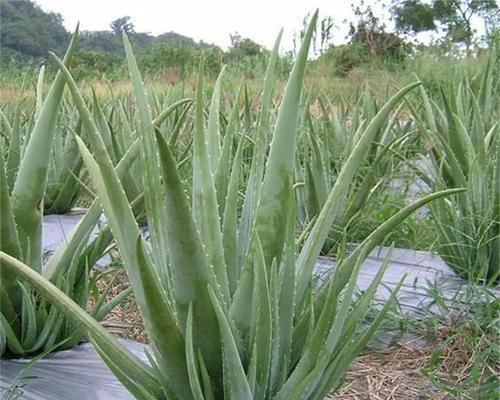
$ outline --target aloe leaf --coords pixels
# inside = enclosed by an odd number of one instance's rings
[[[225,262],[220,219],[214,180],[211,164],[211,156],[209,152],[208,143],[203,124],[203,81],[202,77],[203,69],[203,64],[201,64],[198,80],[196,102],[196,112],[194,134],[193,163],[193,186],[192,190],[193,212],[194,219],[199,230],[201,239],[206,249],[209,263],[213,266],[221,292],[226,302],[229,302],[230,297],[229,292],[229,283],[227,275],[227,268]]]
[[[451,99],[452,103],[444,91],[442,91],[442,95],[447,121],[447,128],[446,137],[449,145],[459,163],[461,169],[464,175],[467,175],[470,167],[470,156],[468,150],[471,148],[470,139],[467,134],[464,135],[457,124],[458,120],[456,116],[456,98]]]
[[[292,200],[289,204],[287,241],[285,246],[284,255],[279,273],[279,283],[280,283],[278,303],[278,323],[277,336],[272,339],[276,341],[277,355],[272,361],[271,370],[271,378],[270,389],[274,392],[281,387],[287,376],[282,376],[287,373],[289,367],[288,363],[291,357],[292,338],[295,306],[295,262],[296,258],[295,243],[295,232],[296,202]]]
[[[166,219],[165,210],[163,205],[164,199],[163,188],[158,170],[160,163],[157,152],[155,140],[154,128],[151,116],[146,92],[143,86],[141,77],[127,34],[123,33],[123,40],[130,77],[132,83],[134,95],[138,109],[139,121],[138,131],[142,141],[143,150],[142,157],[142,165],[144,169],[144,183],[145,201],[148,218],[148,226],[151,233],[151,238],[153,253],[153,258],[158,272],[163,279],[168,282],[168,266],[167,253],[161,248],[167,239],[167,235],[166,228],[162,222]]]
[[[242,138],[239,143],[234,159],[227,191],[222,228],[225,260],[227,267],[227,272],[231,296],[235,292],[240,275],[240,270],[237,257],[237,246],[238,234],[237,230],[238,196],[238,192],[240,181],[240,172],[242,161],[242,155],[245,140]]]
[[[242,83],[241,81],[236,97],[235,102],[231,111],[226,129],[225,135],[223,140],[223,144],[215,175],[215,186],[217,194],[217,201],[220,215],[223,216],[226,206],[226,199],[229,190],[228,188],[231,177],[231,158],[233,151],[233,143],[237,132],[239,120],[239,100],[241,93]]]
[[[58,308],[60,312],[73,322],[87,337],[91,337],[106,353],[128,376],[134,376],[136,381],[141,383],[142,386],[153,389],[157,392],[159,391],[156,380],[148,367],[135,357],[125,348],[97,322],[59,289],[28,266],[3,252],[0,252],[0,258],[3,262],[5,267],[14,272],[19,276],[26,280],[33,286],[48,300]]]
[[[286,211],[281,203],[287,189],[288,178],[293,175],[297,133],[297,117],[299,113],[299,105],[308,52],[313,31],[319,13],[315,12],[304,37],[298,56],[293,68],[284,94],[282,103],[280,107],[274,132],[263,182],[260,204],[256,217],[256,230],[262,242],[266,262],[269,266],[272,258],[281,256],[286,220]]]
[[[22,345],[19,340],[18,336],[16,334],[15,327],[10,324],[2,313],[0,313],[0,329],[2,329],[2,334],[5,338],[7,345],[6,347],[10,349],[13,353],[23,355],[24,353],[24,349]],[[0,260],[1,258],[1,252],[0,253]]]
[[[22,253],[17,231],[11,200],[8,192],[7,177],[5,171],[5,166],[3,162],[0,162],[0,209],[2,217],[2,222],[0,225],[0,235],[1,239],[0,244],[0,249],[16,258],[20,258]],[[6,282],[3,278],[2,282]]]
[[[264,178],[261,196],[255,218],[255,232],[250,231],[251,235],[258,234],[263,247],[266,265],[271,265],[273,257],[280,261],[285,241],[286,229],[286,216],[287,206],[284,202],[290,201],[291,180],[294,169],[294,165],[297,131],[297,118],[302,84],[308,52],[313,30],[317,16],[317,11],[313,17],[304,39],[296,62],[290,75],[278,116]],[[231,306],[231,313],[239,329],[246,333],[250,325],[252,277],[253,273],[251,265],[252,254],[249,254],[246,258],[240,281]],[[252,249],[251,241],[248,248]]]
[[[219,329],[211,303],[207,287],[210,286],[218,290],[217,280],[213,269],[208,262],[207,256],[203,249],[201,240],[196,228],[182,185],[175,162],[167,143],[161,135],[156,134],[161,164],[161,172],[166,189],[165,194],[166,219],[165,224],[167,228],[169,257],[172,267],[172,286],[176,312],[181,328],[185,331],[188,310],[191,303],[193,308],[194,336],[196,342],[201,350],[208,369],[212,376],[219,376],[222,368],[219,349],[220,341]]]
[[[90,334],[89,339],[96,351],[113,374],[134,397],[135,399],[142,400],[154,400],[159,398],[159,390],[156,388],[146,388],[136,381],[135,375],[129,375],[129,372],[124,370],[110,355],[107,348],[101,346]]]
[[[153,290],[156,283],[152,279],[159,279],[154,267],[146,258],[142,251],[143,247],[134,245],[137,240],[142,241],[140,234],[131,209],[127,202],[125,194],[119,183],[115,172],[108,157],[109,166],[105,166],[101,162],[101,170],[86,148],[81,139],[77,138],[78,143],[88,170],[98,194],[124,261],[125,267],[132,284],[143,320],[150,334],[156,341],[157,347],[165,344],[161,339],[165,333],[165,323],[170,328],[166,331],[174,337],[181,336],[175,329],[175,323],[165,317],[171,314],[167,301],[158,296],[158,291]],[[178,371],[169,365],[163,365],[165,372],[169,377]],[[165,307],[161,313],[155,308],[160,304]],[[174,378],[174,382],[179,380]],[[113,191],[114,187],[118,188]]]
[[[137,241],[138,267],[144,291],[146,294],[145,299],[148,319],[145,321],[157,362],[169,388],[180,399],[190,399],[190,380],[188,380],[188,369],[185,351],[185,341],[175,316],[172,311],[160,281],[154,273],[154,268],[148,255],[144,248],[144,241],[138,236]]]
[[[135,293],[141,312],[148,312],[143,306],[145,302],[140,277],[136,268],[137,262],[137,255],[135,243],[140,234],[135,218],[113,165],[96,125],[70,73],[58,57],[53,54],[53,58],[58,65],[66,80],[83,123],[87,128],[87,133],[94,149],[95,160],[81,139],[76,137],[82,156],[93,182],[117,244],[129,277],[134,288]]]
[[[46,184],[56,120],[65,84],[64,76],[58,73],[50,89],[39,116],[36,121],[19,167],[11,198],[13,211],[17,226],[21,247],[25,253],[23,258],[35,271],[42,271],[42,251],[41,246],[43,199]],[[68,64],[72,57],[76,44],[78,33],[78,26],[73,35],[64,58],[64,63]]]
[[[167,107],[154,119],[152,121],[153,126],[158,127],[174,112],[184,105],[189,105],[191,104],[193,100],[188,98],[184,99],[182,99],[175,102],[171,104]],[[189,110],[189,107],[185,108]]]
[[[245,400],[253,400],[253,398],[245,373],[231,329],[224,312],[216,295],[211,287],[208,287],[210,298],[216,314],[220,329],[221,334],[222,346],[223,367],[225,395],[232,399]]]
[[[197,369],[197,359],[195,355],[193,344],[193,315],[192,308],[190,305],[188,312],[186,327],[186,351],[185,349],[187,368],[188,368],[189,380],[192,395],[195,400],[204,400],[203,392],[199,378],[199,375]]]
[[[257,293],[253,296],[254,302],[254,306],[253,321],[255,325],[254,340],[256,351],[256,378],[254,394],[254,398],[265,398],[268,385],[271,357],[272,328],[271,313],[271,301],[268,281],[262,246],[257,236],[256,243],[257,247],[254,268],[254,293]]]
[[[330,362],[330,364],[323,374],[323,378],[312,397],[315,400],[321,400],[329,393],[340,385],[345,374],[351,365],[354,359],[365,347],[381,324],[389,310],[393,307],[396,301],[396,297],[404,281],[405,276],[396,287],[389,298],[384,305],[381,311],[379,311],[371,325],[366,329],[356,338],[342,348],[336,358]]]
[[[32,294],[25,284],[18,282],[19,286],[21,287],[22,297],[22,309],[21,313],[22,323],[22,331],[21,336],[22,338],[23,348],[27,348],[31,347],[34,343],[36,339],[37,330],[36,317],[36,313],[34,301]]]
[[[362,294],[353,306],[344,324],[342,336],[342,341],[339,347],[341,348],[345,345],[347,345],[347,341],[353,334],[359,322],[363,320],[369,310],[369,305],[375,295],[378,288],[387,269],[390,264],[393,248],[392,246],[383,262],[369,286]]]
[[[37,119],[42,109],[43,103],[43,89],[44,81],[45,69],[45,65],[42,65],[39,72],[37,80],[36,91],[36,106],[35,119]]]
[[[300,302],[309,281],[315,261],[328,234],[333,221],[344,212],[347,206],[346,201],[349,190],[350,183],[357,172],[375,136],[387,119],[390,113],[403,97],[408,92],[421,84],[420,81],[407,86],[394,95],[381,109],[370,123],[352,151],[339,174],[325,204],[318,217],[307,240],[302,249],[297,260],[297,301]]]
[[[12,192],[20,165],[21,155],[21,142],[22,138],[20,122],[21,115],[20,114],[21,106],[22,102],[18,102],[15,109],[14,116],[14,121],[10,130],[9,140],[9,144],[6,162],[7,186],[8,184],[9,192],[10,194]]]
[[[0,159],[0,212],[1,216],[0,233],[0,250],[16,258],[22,258],[22,252],[10,196],[9,191],[8,179],[5,169],[5,163]],[[4,268],[0,261],[0,313],[3,314],[6,320],[13,325],[13,329],[19,329],[19,321],[17,318],[16,310],[21,303],[21,295],[19,286],[17,284],[17,276]],[[0,149],[2,150],[3,142],[0,140]]]
[[[219,74],[215,84],[210,105],[206,134],[207,147],[212,173],[215,173],[217,169],[220,156],[221,137],[220,130],[220,124],[219,120],[221,91],[222,80],[225,69],[225,65]]]
[[[198,352],[198,358],[200,369],[200,373],[202,378],[203,386],[203,390],[205,398],[205,400],[215,400],[215,396],[212,382],[209,375],[202,356],[200,352]]]
[[[84,237],[88,237],[88,235],[92,229],[97,223],[102,212],[102,208],[99,200],[94,200],[84,216],[70,234],[67,240],[58,247],[44,266],[42,274],[49,280],[53,281],[58,272],[63,266],[68,265],[74,254],[78,245],[84,241]],[[140,142],[136,140],[122,158],[116,167],[116,172],[119,178],[122,178],[138,155],[140,148]]]
[[[251,169],[244,201],[239,231],[240,253],[239,259],[242,261],[249,243],[252,224],[260,197],[265,166],[265,159],[268,148],[268,142],[271,134],[270,119],[275,82],[276,66],[279,56],[279,48],[283,32],[283,30],[280,30],[274,44],[273,50],[269,59],[265,75],[262,96],[262,101],[256,133],[256,137],[251,166]]]
[[[419,208],[434,200],[447,196],[463,192],[465,189],[460,188],[456,189],[450,189],[436,192],[423,197],[399,211],[374,230],[354,251],[337,266],[337,270],[335,274],[335,281],[339,283],[340,287],[343,287],[349,278],[353,267],[360,254],[367,254],[375,248],[386,235],[406,218]],[[325,299],[328,285],[325,284],[316,297],[315,302],[315,307],[321,307]],[[328,283],[331,279],[329,277]]]
[[[332,279],[328,289],[328,293],[323,306],[320,310],[318,321],[313,330],[310,338],[304,347],[298,363],[287,381],[278,394],[278,398],[285,398],[292,397],[297,388],[301,386],[301,382],[307,381],[311,378],[317,364],[321,357],[328,357],[335,348],[342,332],[344,322],[347,317],[349,307],[351,303],[355,287],[357,277],[366,253],[360,253],[357,258],[354,267],[350,272],[345,290],[342,299],[339,301],[337,296],[343,286],[340,280]]]
[[[262,97],[262,104],[259,116],[256,144],[254,147],[251,168],[241,214],[238,230],[238,266],[242,265],[249,244],[252,225],[260,196],[265,163],[265,158],[268,147],[268,140],[271,132],[270,125],[270,114],[271,110],[274,85],[276,64],[279,56],[279,47],[283,31],[281,29],[276,40],[267,66]]]
[[[58,180],[60,187],[58,190],[57,195],[50,203],[45,205],[44,210],[45,214],[50,213],[61,214],[70,210],[75,202],[78,195],[82,187],[80,181],[85,178],[79,176],[83,165],[83,161],[79,152],[77,144],[72,135],[70,135],[66,140],[64,148],[63,162],[62,163],[64,167],[58,176]],[[78,126],[76,131],[79,131]]]

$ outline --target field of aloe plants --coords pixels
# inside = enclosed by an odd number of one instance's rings
[[[150,91],[143,81],[126,34],[122,37],[130,78],[131,96],[85,94],[68,67],[78,39],[77,29],[63,59],[51,54],[59,70],[47,93],[43,67],[36,84],[36,96],[0,105],[0,174],[1,235],[0,240],[0,354],[4,359],[29,358],[71,348],[88,340],[118,380],[136,399],[322,399],[340,389],[352,363],[382,326],[397,315],[398,289],[378,308],[372,302],[390,261],[388,257],[367,289],[359,293],[355,283],[364,260],[376,246],[395,244],[437,252],[453,270],[474,287],[488,292],[498,285],[500,260],[499,175],[500,86],[499,55],[492,52],[490,61],[476,76],[463,75],[431,92],[419,80],[399,89],[389,88],[383,102],[367,90],[342,97],[317,89],[304,89],[309,47],[317,15],[313,16],[286,84],[277,81],[275,73],[281,34],[277,38],[261,87],[227,79],[223,68],[216,82],[206,82],[202,58],[195,86],[181,82],[164,90]],[[147,339],[148,363],[136,358],[101,323],[122,301],[136,301]],[[498,297],[492,296],[486,305],[494,310],[477,335],[488,341],[488,354],[479,360],[488,366],[476,371],[468,392],[486,399],[498,391],[498,345],[493,338],[498,327]],[[44,214],[65,214],[78,205],[87,210],[76,227],[55,252],[47,254],[42,244]],[[110,252],[126,275],[130,288],[117,293],[112,279],[101,282],[103,274],[94,274],[95,263]],[[335,259],[336,267],[319,282],[314,267],[320,254]],[[425,183],[428,193],[415,197],[400,180],[404,177]],[[448,393],[460,399],[460,390],[443,385]],[[478,294],[469,301],[477,306],[483,297]],[[400,182],[394,194],[393,180]]]

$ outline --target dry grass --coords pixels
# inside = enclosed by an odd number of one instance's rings
[[[432,341],[424,346],[418,345],[422,338],[387,348],[376,348],[367,349],[364,354],[358,357],[347,374],[344,385],[335,394],[330,396],[329,400],[450,400],[456,398],[466,400],[493,400],[489,394],[484,395],[478,390],[479,384],[485,384],[487,377],[500,377],[500,360],[481,363],[480,371],[474,371],[478,363],[478,353],[486,352],[491,340],[487,335],[477,337],[472,331],[468,335],[463,323],[461,326],[445,325],[438,328]],[[457,396],[452,396],[441,389],[446,387]],[[431,376],[434,382],[438,382],[440,388],[436,387],[426,375]],[[475,373],[479,377],[477,383],[472,377]],[[476,340],[472,345],[470,340]]]
[[[370,349],[356,359],[350,370],[347,374],[345,384],[333,395],[327,398],[333,400],[413,400],[417,399],[440,400],[453,399],[450,396],[439,391],[422,375],[421,370],[428,365],[432,348],[419,349],[408,346],[401,346],[382,349]]]
[[[138,341],[143,343],[147,343],[147,338],[139,311],[138,307],[133,296],[130,297],[112,310],[107,316],[102,323],[109,331],[120,336]],[[120,293],[130,287],[130,284],[123,268],[117,268],[115,272],[111,274],[106,270],[107,274],[101,278],[97,276],[100,272],[94,272],[94,278],[97,278],[97,286],[100,293],[102,294],[107,285],[112,284],[112,289],[108,292],[107,299],[112,299]],[[92,309],[94,302],[93,298],[89,298],[87,309]]]

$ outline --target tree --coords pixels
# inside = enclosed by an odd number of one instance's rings
[[[263,47],[252,40],[248,38],[243,38],[239,33],[235,32],[234,34],[230,34],[231,46],[229,50],[229,55],[231,58],[240,59],[247,57],[253,57],[258,55],[262,53]]]
[[[421,0],[405,0],[395,2],[392,11],[395,18],[396,27],[400,32],[409,33],[414,33],[437,30],[439,28],[443,28],[446,33],[446,37],[453,42],[464,44],[468,53],[474,37],[475,31],[472,26],[471,22],[474,17],[478,17],[483,19],[488,24],[498,19],[499,7],[496,0],[434,0],[430,3],[426,3]]]
[[[23,58],[42,58],[47,56],[49,51],[62,52],[70,35],[63,26],[63,20],[60,14],[50,12],[46,13],[32,1],[0,0],[0,48],[2,53],[8,53],[11,51]]]
[[[406,48],[405,44],[402,38],[395,34],[387,31],[387,26],[383,19],[376,16],[374,11],[375,7],[384,8],[384,3],[379,0],[372,4],[361,0],[356,7],[352,4],[353,12],[357,19],[357,21],[350,22],[349,36],[351,44],[364,47],[367,53],[370,58],[384,58],[400,59],[405,56]]]
[[[123,16],[125,17],[118,18],[112,21],[110,25],[110,26],[112,30],[115,35],[120,35],[124,32],[128,34],[134,32],[134,24],[130,21],[131,17],[129,16]]]

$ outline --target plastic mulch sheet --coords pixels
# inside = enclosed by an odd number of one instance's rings
[[[43,218],[43,224],[42,228],[43,232],[42,237],[42,246],[44,251],[50,253],[54,252],[60,245],[60,244],[65,242],[73,230],[83,217],[86,211],[85,209],[75,209],[66,214],[56,215],[45,215]],[[102,268],[108,264],[111,260],[110,255],[104,255],[96,264],[96,268]],[[91,235],[91,238],[96,236],[99,228],[95,227]]]
[[[130,400],[134,399],[108,369],[88,342],[69,350],[54,353],[38,361],[25,371],[21,372],[22,367],[26,365],[29,360],[22,359],[16,360],[0,360],[0,399],[9,389],[15,391],[10,399],[37,400]],[[143,344],[128,340],[119,340],[132,353],[143,360],[147,361],[143,348]],[[17,384],[13,385],[17,378]]]
[[[436,304],[431,292],[436,290],[449,307],[456,306],[460,302],[461,294],[465,294],[469,285],[467,281],[455,274],[437,254],[431,252],[394,248],[391,255],[389,264],[375,297],[375,301],[382,303],[386,301],[391,293],[405,275],[406,277],[397,297],[402,311],[412,314],[416,317],[420,315],[425,315],[429,312],[440,314],[440,309]],[[377,247],[369,255],[362,264],[357,281],[357,288],[361,291],[367,289],[384,261],[390,249],[389,247]],[[335,269],[335,262],[325,257],[319,257],[314,272],[318,280],[323,281]],[[499,291],[493,290],[498,295]]]
[[[38,361],[19,376],[22,369],[30,360],[0,360],[0,394],[17,383],[17,393],[22,393],[20,399],[33,400],[124,400],[133,398],[111,373],[100,359],[90,344],[83,344],[71,350],[54,353]],[[437,254],[427,252],[402,249],[393,249],[389,266],[376,295],[376,301],[383,303],[406,273],[406,278],[398,296],[401,311],[409,312],[417,317],[430,311],[440,313],[432,297],[429,290],[438,290],[442,297],[456,300],[456,294],[465,291],[468,282],[458,277]],[[62,242],[76,224],[81,216],[66,215],[62,216],[47,216],[44,220],[44,247],[52,249]],[[368,287],[389,251],[388,247],[380,247],[372,251],[363,263],[357,281],[357,287],[361,291]],[[335,269],[335,262],[320,256],[314,271],[317,280],[323,280]],[[131,341],[121,340],[131,352],[146,361],[143,344]]]

